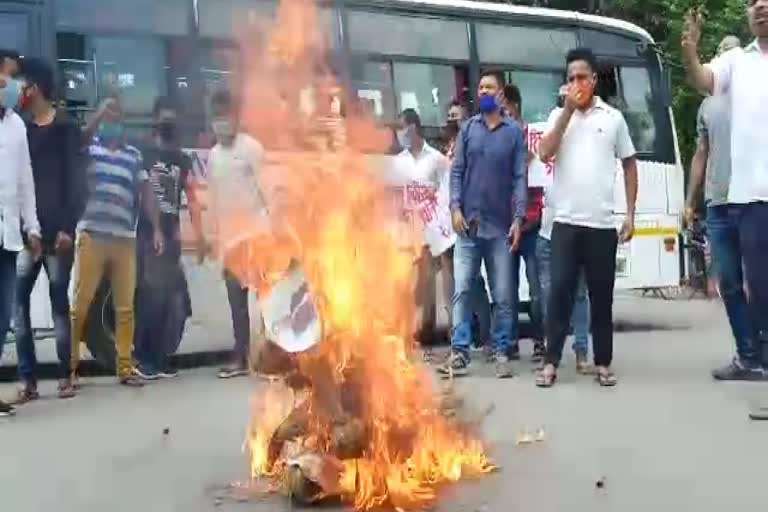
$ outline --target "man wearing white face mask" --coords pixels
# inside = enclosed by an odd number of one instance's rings
[[[37,217],[33,175],[25,125],[21,118],[15,112],[21,93],[21,83],[11,77],[7,70],[7,58],[0,65],[0,161],[2,165],[0,176],[0,357],[9,326],[14,299],[16,272],[16,258],[18,253],[24,246],[22,231],[26,234],[28,248],[36,261],[41,255],[40,227]],[[0,416],[7,416],[13,414],[14,408],[0,400]]]
[[[405,149],[396,157],[395,165],[405,182],[404,193],[404,202],[413,232],[412,246],[415,251],[416,281],[414,289],[416,306],[419,312],[417,316],[417,333],[424,337],[430,311],[434,303],[435,289],[428,285],[433,282],[431,273],[433,265],[432,255],[425,242],[424,232],[426,220],[436,204],[436,195],[442,180],[448,178],[449,161],[445,156],[426,142],[423,135],[423,129],[419,115],[414,109],[405,109],[400,116],[400,128],[398,132],[399,144]]]
[[[237,258],[241,250],[248,250],[244,245],[249,236],[247,228],[248,223],[259,217],[266,210],[266,201],[260,190],[258,180],[264,153],[262,145],[247,134],[240,131],[239,123],[238,106],[228,91],[217,91],[211,100],[212,129],[218,142],[211,150],[208,161],[209,210],[213,216],[220,256],[225,268],[229,267],[227,258]],[[235,342],[231,364],[221,369],[218,376],[223,379],[248,375],[248,354],[250,342],[250,315],[248,303],[248,289],[231,271],[225,270],[224,275],[231,312]]]

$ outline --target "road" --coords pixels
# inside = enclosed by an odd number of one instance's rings
[[[530,362],[518,365],[520,376],[510,381],[495,381],[489,369],[476,364],[477,374],[460,382],[460,390],[483,404],[494,402],[497,408],[483,427],[500,471],[490,477],[444,489],[436,510],[447,512],[556,511],[624,512],[689,510],[719,512],[742,506],[758,510],[766,507],[765,480],[768,451],[768,423],[749,422],[746,414],[751,403],[768,401],[768,384],[713,383],[708,370],[730,357],[729,332],[721,306],[713,302],[667,302],[653,299],[623,298],[617,301],[616,369],[622,381],[616,389],[601,389],[588,378],[574,376],[572,359],[568,359],[557,386],[549,391],[534,388]],[[51,398],[21,408],[15,418],[0,420],[0,497],[4,509],[16,512],[121,512],[276,511],[291,510],[283,498],[260,499],[241,504],[228,498],[227,483],[245,478],[247,470],[241,446],[248,413],[248,396],[254,385],[250,380],[216,381],[213,368],[185,371],[179,379],[157,383],[140,390],[117,389],[109,378],[89,379],[79,398],[64,402]],[[515,436],[522,428],[545,428],[545,442],[515,447]],[[53,395],[55,383],[45,382],[42,391]],[[0,397],[12,393],[12,385],[2,384]],[[604,480],[603,489],[596,488],[596,480]]]

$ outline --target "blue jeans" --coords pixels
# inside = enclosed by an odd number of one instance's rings
[[[757,362],[757,353],[753,327],[744,290],[744,278],[742,268],[742,255],[739,224],[741,213],[741,206],[720,205],[707,207],[706,225],[712,252],[713,273],[719,280],[720,292],[735,341],[737,353],[741,361],[748,364]]]
[[[28,250],[24,250],[18,255],[17,268],[15,323],[19,378],[24,384],[37,385],[36,370],[37,362],[34,338],[30,316],[30,297],[42,267],[46,272],[49,283],[49,294],[52,310],[57,356],[59,361],[58,376],[61,379],[69,377],[70,354],[71,350],[68,288],[73,260],[72,254],[62,256],[47,254],[35,262]]]
[[[521,240],[519,250],[513,254],[513,283],[514,303],[519,305],[519,280],[521,259],[525,262],[526,276],[529,285],[530,307],[530,317],[532,328],[532,338],[536,340],[543,340],[542,310],[539,262],[536,253],[537,249],[538,229],[524,233]],[[511,335],[511,349],[514,351],[518,350],[519,332],[519,320],[518,315],[513,315]]]
[[[757,352],[756,363],[768,367],[768,268],[765,263],[766,254],[768,254],[768,236],[766,236],[766,226],[768,226],[768,202],[755,202],[743,206],[740,210],[739,231],[741,243],[741,249],[749,292],[749,310],[757,340],[754,346]]]
[[[589,348],[589,321],[590,315],[586,281],[583,270],[580,274],[573,310],[571,314],[571,324],[573,328],[575,337],[573,349],[576,354],[587,356]],[[551,288],[551,241],[539,235],[537,242],[537,255],[539,262],[539,276],[541,293],[542,317],[545,326],[548,318],[548,306]]]
[[[453,320],[452,347],[455,352],[469,359],[473,305],[473,290],[476,286],[482,262],[485,263],[493,306],[491,324],[491,342],[494,353],[505,353],[509,347],[513,316],[517,314],[517,308],[512,291],[516,285],[516,278],[512,270],[512,258],[509,252],[509,244],[506,237],[490,239],[459,236],[454,248],[454,269],[455,289],[453,301]]]
[[[7,251],[0,248],[0,357],[2,357],[3,349],[10,326],[10,322],[13,309],[15,291],[16,271],[16,264],[17,252]]]
[[[485,281],[482,275],[478,275],[477,279],[473,288],[472,299],[473,312],[477,319],[477,331],[473,333],[475,342],[479,347],[490,342],[491,316],[491,305],[488,298]]]

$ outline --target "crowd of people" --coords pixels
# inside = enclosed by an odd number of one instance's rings
[[[523,99],[517,86],[505,83],[504,74],[492,70],[481,74],[477,93],[479,113],[466,119],[461,104],[451,104],[446,127],[449,138],[443,158],[424,141],[417,113],[409,110],[402,113],[401,139],[405,148],[398,157],[415,182],[430,182],[439,191],[441,178],[450,184],[445,188],[456,242],[439,257],[447,296],[451,296],[451,356],[437,371],[446,376],[468,375],[474,344],[484,345],[499,378],[513,377],[512,361],[521,359],[519,319],[520,264],[524,261],[529,288],[534,360],[543,362],[535,383],[542,388],[554,385],[567,334],[573,325],[576,334],[574,348],[579,373],[594,373],[601,386],[615,386],[617,379],[611,368],[613,341],[612,307],[617,246],[632,239],[637,186],[635,151],[623,115],[596,96],[597,63],[592,51],[582,48],[567,53],[567,82],[561,90],[560,105],[555,104],[536,156],[529,144],[527,128],[521,116]],[[617,158],[624,167],[628,213],[618,230],[613,218],[613,186]],[[541,186],[529,186],[527,171],[533,158],[556,161],[553,185],[545,191]],[[588,360],[590,327],[594,338],[594,369]],[[486,269],[490,306],[481,269]],[[490,325],[485,329],[477,329],[476,325]],[[431,256],[423,251],[421,260]]]
[[[618,384],[613,369],[613,302],[617,246],[632,240],[638,184],[636,153],[624,115],[596,95],[598,61],[588,48],[571,49],[565,60],[566,78],[535,155],[522,116],[523,99],[517,86],[505,83],[505,75],[491,70],[481,73],[477,94],[478,113],[471,116],[463,103],[454,100],[447,113],[444,147],[430,146],[417,110],[407,109],[400,114],[395,161],[409,181],[441,197],[452,228],[451,242],[436,254],[422,246],[416,262],[417,307],[434,291],[423,285],[436,265],[442,270],[444,298],[449,307],[451,354],[437,371],[446,376],[468,375],[474,349],[485,349],[499,379],[514,376],[512,361],[520,360],[519,295],[520,264],[524,261],[530,293],[534,361],[541,362],[535,384],[546,389],[555,385],[567,335],[573,328],[577,372],[592,375],[601,387]],[[34,339],[30,319],[30,293],[42,268],[48,274],[59,368],[58,397],[70,398],[77,395],[80,348],[88,312],[104,276],[109,278],[115,312],[118,383],[132,388],[177,373],[169,366],[167,346],[158,340],[181,269],[180,217],[183,192],[187,196],[198,258],[202,261],[211,250],[205,238],[189,158],[180,150],[177,107],[167,97],[156,100],[152,138],[141,150],[127,143],[120,97],[107,96],[84,128],[52,104],[54,74],[47,62],[0,51],[0,244],[0,350],[13,317],[16,331],[20,384],[16,404],[39,399]],[[690,82],[706,96],[698,120],[699,144],[693,163],[686,219],[691,219],[699,189],[705,183],[707,218],[720,288],[736,343],[734,362],[713,372],[716,379],[765,380],[768,361],[768,273],[759,261],[768,248],[760,227],[768,218],[768,142],[762,123],[768,116],[768,0],[749,0],[747,10],[754,41],[742,49],[737,39],[726,37],[712,63],[701,64],[698,46],[703,21],[696,11],[686,19],[682,50]],[[222,219],[267,208],[257,177],[265,149],[239,126],[239,106],[230,93],[219,90],[211,100],[211,127],[217,141],[208,158],[209,215]],[[223,379],[247,374],[252,321],[246,286],[233,273],[224,272],[235,340],[232,364],[219,371]],[[530,186],[527,172],[533,158],[555,163],[551,187]],[[623,168],[627,211],[620,225],[615,224],[613,190],[617,159]],[[237,256],[237,246],[217,255],[227,269],[227,258]],[[14,413],[14,406],[0,401],[0,416]],[[593,365],[587,358],[592,333]],[[67,293],[72,276],[72,301]]]

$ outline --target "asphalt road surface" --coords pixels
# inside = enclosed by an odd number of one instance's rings
[[[768,402],[768,383],[720,384],[710,380],[708,370],[730,358],[730,337],[722,306],[713,302],[668,302],[652,299],[625,298],[617,301],[616,369],[621,381],[616,389],[600,389],[589,377],[576,377],[570,353],[555,389],[535,389],[531,363],[518,364],[518,378],[497,382],[490,369],[477,362],[475,375],[460,382],[460,391],[483,404],[495,403],[496,409],[483,426],[500,471],[486,478],[443,489],[435,509],[446,512],[567,511],[613,512],[694,510],[718,512],[739,508],[765,510],[768,504],[765,488],[768,453],[768,422],[750,422],[747,417],[750,406]],[[42,384],[43,400],[20,408],[16,418],[0,419],[0,509],[16,512],[178,512],[221,511],[278,512],[292,509],[285,498],[255,499],[241,503],[233,499],[227,484],[247,477],[247,463],[241,449],[249,410],[249,394],[255,385],[249,378],[218,382],[213,368],[185,372],[176,380],[157,383],[140,390],[118,389],[110,378],[89,379],[80,396],[68,402],[54,399],[55,382]],[[517,432],[542,427],[546,435],[543,443],[515,446]],[[12,384],[2,384],[0,397],[13,393]]]

